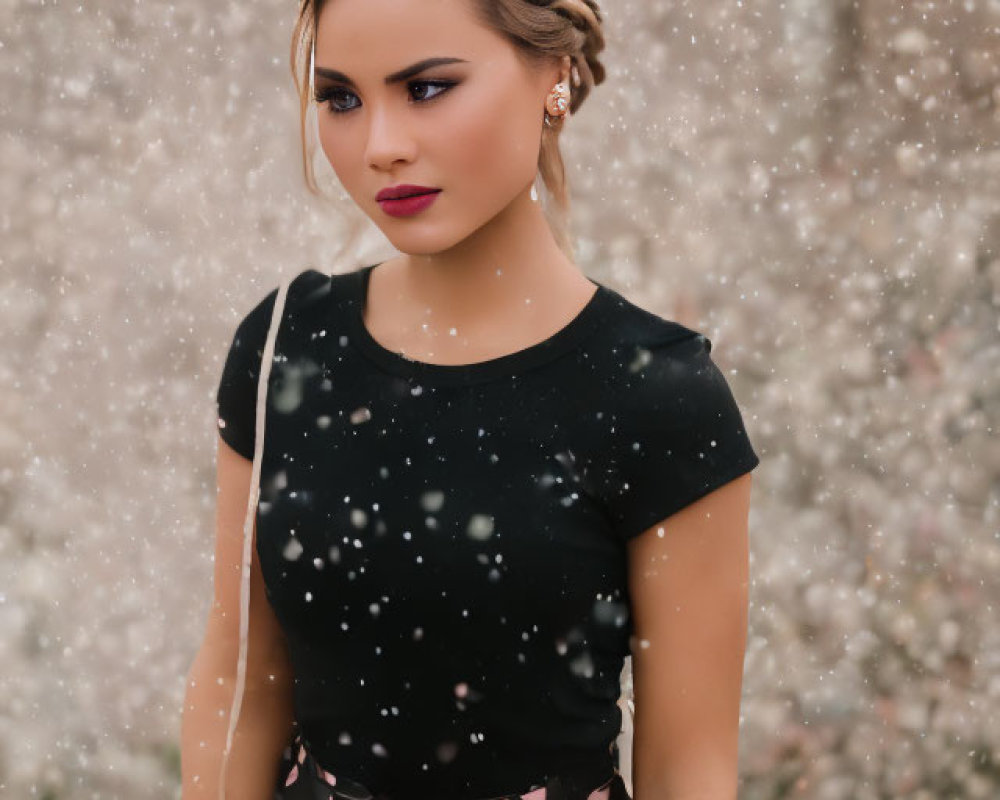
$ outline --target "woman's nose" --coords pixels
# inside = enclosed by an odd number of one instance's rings
[[[403,118],[404,114],[384,106],[372,110],[366,152],[367,161],[372,167],[387,168],[398,160],[411,160],[415,151],[413,138]]]

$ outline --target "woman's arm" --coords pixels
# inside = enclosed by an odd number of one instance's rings
[[[748,522],[751,476],[748,472],[690,504],[628,542],[629,584],[635,630],[632,648],[635,701],[633,759],[634,800],[736,800],[739,721],[748,614]]]
[[[240,581],[243,545],[243,528],[249,493],[252,463],[218,438],[216,550],[215,555],[215,593],[203,641],[189,673],[181,724],[182,800],[218,800],[220,767],[227,736],[235,682],[239,643]],[[283,749],[290,739],[293,717],[293,675],[282,631],[266,598],[262,574],[254,552],[251,564],[250,587],[249,642],[245,691],[227,771],[227,798],[246,800],[271,800]]]

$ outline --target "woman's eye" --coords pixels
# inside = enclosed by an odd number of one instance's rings
[[[415,87],[435,87],[442,90],[435,94],[431,94],[428,98],[426,95],[418,102],[424,102],[437,96],[442,94],[455,84],[451,82],[435,81],[420,81],[409,84],[411,90]]]
[[[334,113],[344,113],[350,109],[339,108],[333,101],[335,97],[346,95],[352,95],[352,93],[346,90],[335,88],[318,89],[315,94],[315,101],[321,105],[325,103],[329,103],[329,110]]]
[[[315,101],[320,104],[327,103],[330,111],[335,114],[342,114],[353,110],[357,105],[351,105],[346,107],[335,102],[335,98],[347,99],[357,97],[350,91],[342,88],[331,87],[323,89],[316,90]],[[442,94],[456,84],[451,81],[414,81],[407,85],[412,94],[414,89],[420,89],[420,87],[430,87],[441,90],[428,96],[423,92],[418,92],[417,103],[427,102]]]

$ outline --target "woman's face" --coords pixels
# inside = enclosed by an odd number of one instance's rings
[[[322,149],[346,191],[400,252],[425,255],[446,250],[490,221],[531,186],[537,172],[545,99],[560,76],[559,63],[533,71],[520,60],[512,46],[474,18],[469,0],[328,0],[317,23],[315,54],[315,90],[318,101],[318,128]],[[410,217],[390,216],[375,199],[378,191],[403,183],[442,189],[431,206]],[[462,59],[458,62],[438,65],[386,85],[386,77],[431,58]]]

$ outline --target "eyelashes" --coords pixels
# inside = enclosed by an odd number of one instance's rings
[[[356,97],[353,92],[342,87],[331,86],[316,90],[314,98],[318,104],[327,104],[329,111],[333,114],[346,114],[360,106],[355,105],[345,108],[334,103],[334,98],[346,96],[351,97]],[[424,87],[435,87],[441,89],[436,93],[414,102],[418,104],[428,103],[445,93],[458,83],[454,81],[434,80],[426,80],[424,81],[413,81],[408,84],[408,89],[412,93],[413,88]]]

